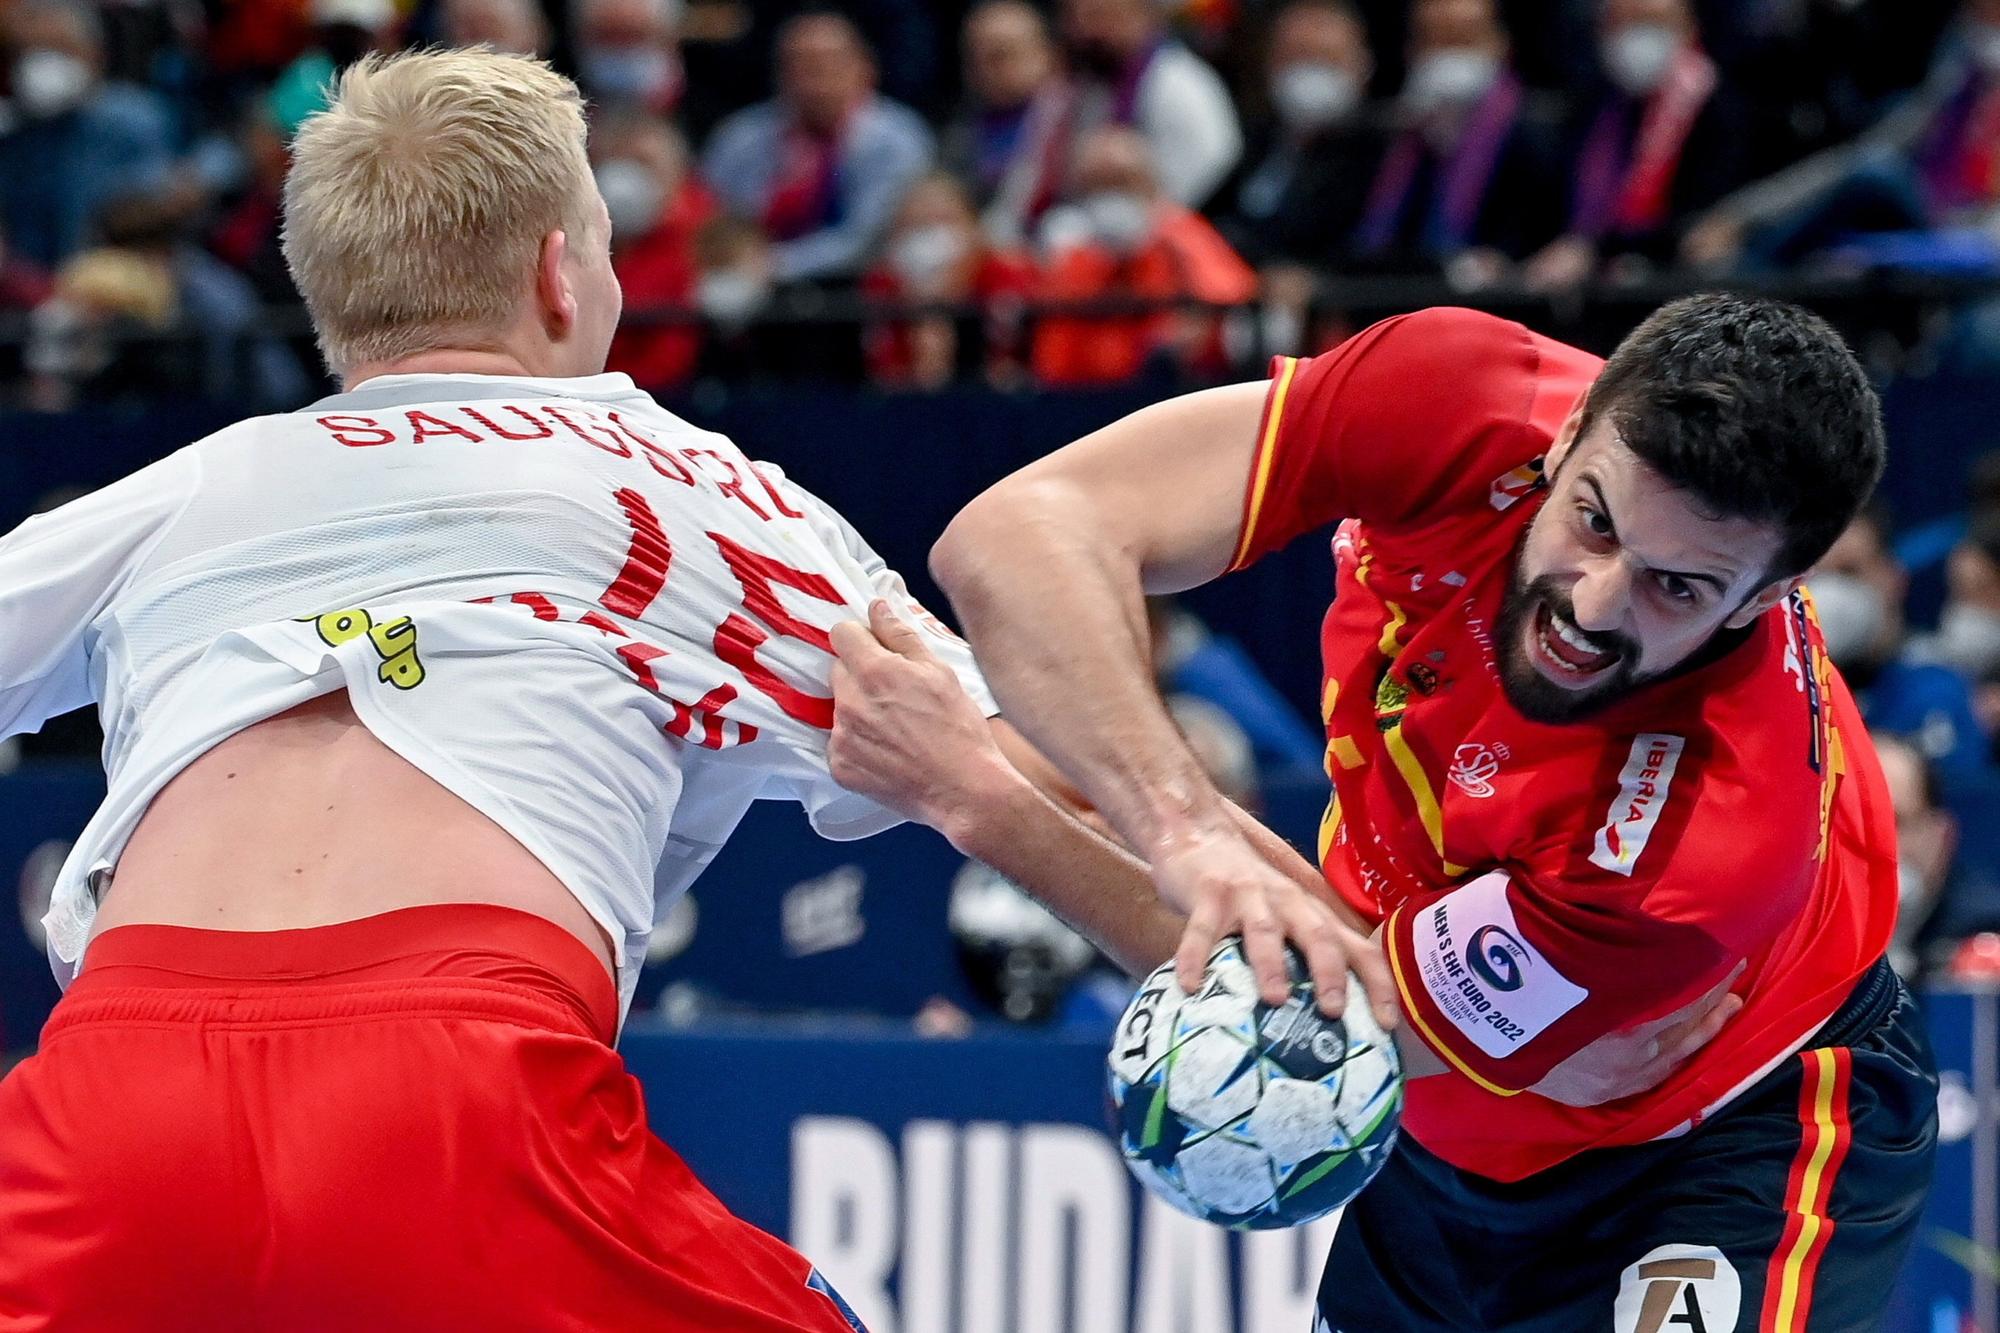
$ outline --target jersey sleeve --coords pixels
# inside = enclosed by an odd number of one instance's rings
[[[52,511],[31,518],[0,540],[0,737],[37,729],[49,718],[93,702],[89,663],[90,627],[118,595],[192,495],[196,468],[192,455],[183,452]]]
[[[1817,868],[1818,800],[1815,781],[1737,781],[1728,775],[1747,771],[1731,759],[1721,776],[1706,776],[1679,736],[1639,735],[1585,807],[1589,824],[1578,837],[1534,862],[1476,878],[1429,902],[1401,907],[1387,921],[1385,943],[1404,1007],[1417,1034],[1453,1068],[1490,1092],[1512,1095],[1530,1087],[1598,1037],[1672,1013],[1717,984],[1738,961],[1759,957],[1806,904]]]
[[[1382,528],[1412,527],[1449,510],[1490,503],[1503,509],[1539,481],[1538,463],[1574,402],[1602,365],[1596,358],[1530,332],[1521,325],[1469,310],[1437,307],[1379,322],[1329,352],[1311,359],[1276,358],[1244,499],[1242,524],[1231,568],[1242,568],[1307,532],[1348,517]]]

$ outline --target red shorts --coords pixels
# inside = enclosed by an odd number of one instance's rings
[[[858,1328],[801,1255],[732,1215],[648,1129],[640,1087],[611,1048],[616,996],[602,965],[568,932],[529,914],[488,906],[419,907],[323,928],[258,934],[143,925],[106,931],[43,1032],[40,1051],[0,1082],[0,1329],[167,1333],[171,1330],[673,1330],[852,1333]]]

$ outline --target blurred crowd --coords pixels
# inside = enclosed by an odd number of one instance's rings
[[[1855,520],[1808,581],[1831,656],[1860,704],[1888,782],[1898,824],[1901,915],[1891,960],[1909,977],[2000,976],[2000,453],[1980,460],[1970,514],[1899,535],[1879,502]],[[1934,629],[1918,629],[1912,621],[1913,584],[1942,599]]]
[[[287,143],[343,66],[375,50],[475,42],[545,56],[577,78],[593,106],[593,151],[629,312],[612,363],[655,390],[707,375],[801,371],[909,388],[979,377],[997,383],[1100,384],[1163,369],[1200,375],[1267,349],[1309,350],[1346,331],[1314,298],[1327,275],[1429,275],[1469,294],[1492,288],[1559,294],[1675,270],[1710,276],[1816,264],[1984,273],[2000,270],[2000,0],[853,0],[834,6],[753,0],[0,0],[0,325],[0,382],[29,407],[189,389],[249,406],[287,406],[313,391],[321,375],[278,249]],[[2000,313],[1965,309],[1950,355],[2000,361]]]

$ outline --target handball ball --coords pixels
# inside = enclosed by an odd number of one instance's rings
[[[1344,1018],[1331,1020],[1317,1010],[1315,992],[1301,956],[1289,949],[1290,994],[1281,1006],[1264,1003],[1238,937],[1229,937],[1211,954],[1201,989],[1192,996],[1179,989],[1171,961],[1147,978],[1121,1018],[1107,1062],[1112,1123],[1126,1161],[1145,1187],[1185,1213],[1237,1230],[1293,1227],[1321,1218],[1354,1198],[1384,1164],[1399,1131],[1403,1081],[1396,1049],[1374,1018],[1358,980],[1351,975]]]

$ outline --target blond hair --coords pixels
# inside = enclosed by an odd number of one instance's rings
[[[566,230],[574,243],[592,223],[584,202],[593,196],[582,101],[575,85],[541,61],[481,47],[369,56],[346,70],[327,109],[305,121],[297,136],[284,191],[283,251],[312,317],[323,354],[335,372],[497,333],[511,322],[538,264],[541,242],[550,231]]]

